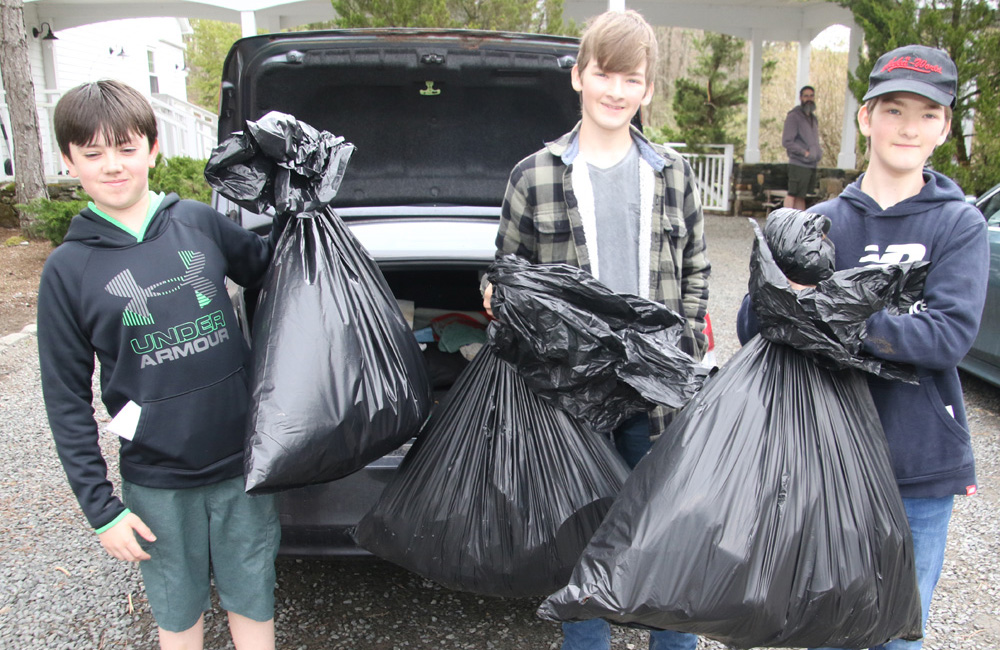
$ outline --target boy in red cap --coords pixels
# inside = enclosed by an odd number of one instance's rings
[[[956,65],[943,50],[910,44],[888,52],[877,60],[857,118],[861,132],[869,138],[870,159],[866,172],[837,198],[815,206],[809,211],[826,215],[833,221],[828,235],[836,246],[836,269],[926,260],[931,262],[922,300],[907,314],[893,315],[884,310],[868,318],[864,349],[878,358],[915,365],[920,381],[917,385],[869,377],[869,384],[888,442],[895,475],[912,531],[923,624],[943,565],[947,534],[955,496],[976,493],[974,461],[957,364],[967,353],[976,337],[985,301],[989,261],[987,227],[982,215],[965,201],[964,192],[951,179],[925,167],[932,152],[948,137],[958,85]],[[748,299],[744,299],[737,329],[742,342],[756,333],[756,320]],[[880,647],[890,650],[919,650],[923,641],[894,640]]]

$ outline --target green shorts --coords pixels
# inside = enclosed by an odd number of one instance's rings
[[[214,577],[222,608],[262,623],[274,616],[275,559],[281,538],[275,495],[250,496],[245,494],[243,477],[237,477],[212,485],[186,489],[156,489],[123,482],[122,491],[124,504],[151,529],[158,539],[151,543],[139,538],[141,545],[152,558],[139,563],[148,600],[158,626],[170,632],[181,632],[191,628],[210,607],[210,574]]]
[[[788,194],[793,197],[804,198],[813,192],[816,186],[817,180],[817,169],[814,167],[805,167],[792,164],[788,164]]]

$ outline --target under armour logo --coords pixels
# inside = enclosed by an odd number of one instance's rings
[[[105,288],[107,292],[115,296],[130,299],[123,311],[122,322],[127,326],[149,325],[155,322],[148,306],[148,299],[169,295],[185,287],[191,287],[200,307],[205,307],[216,296],[216,287],[211,281],[201,275],[206,263],[204,253],[180,250],[179,254],[187,270],[183,276],[167,279],[144,288],[140,286],[129,269],[124,270],[109,281]]]

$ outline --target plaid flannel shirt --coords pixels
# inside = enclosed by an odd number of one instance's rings
[[[637,129],[632,128],[632,137],[639,149],[641,160],[652,166],[655,178],[653,201],[648,297],[685,316],[687,323],[681,346],[698,358],[703,355],[708,345],[704,332],[710,270],[704,239],[704,219],[693,173],[687,162],[671,149],[648,142]],[[517,164],[511,173],[504,200],[496,243],[498,257],[512,252],[534,263],[568,263],[592,272],[579,204],[574,194],[571,180],[572,164],[578,153],[579,123],[573,130]],[[661,434],[672,417],[671,409],[657,408],[651,414],[651,436]]]

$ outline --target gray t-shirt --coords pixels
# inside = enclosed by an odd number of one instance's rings
[[[603,169],[588,164],[594,197],[598,248],[599,279],[602,283],[617,293],[639,294],[639,272],[638,247],[640,214],[639,161],[638,147],[633,143],[629,151],[622,160],[609,168]]]

